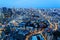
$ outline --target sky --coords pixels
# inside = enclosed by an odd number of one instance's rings
[[[60,0],[0,0],[0,7],[10,7],[23,8],[60,8]]]

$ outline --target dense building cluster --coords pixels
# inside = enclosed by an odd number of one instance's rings
[[[28,35],[32,33],[34,33],[35,29],[37,32],[40,31],[45,30],[41,33],[45,35],[44,38],[46,35],[46,38],[44,39],[43,36],[39,37],[38,36],[36,37],[38,38],[34,40],[37,40],[38,39],[39,40],[45,40],[45,39],[48,40],[59,40],[60,34],[59,35],[60,31],[59,28],[60,30],[60,9],[54,9],[56,8],[52,9],[42,9],[44,8],[40,9],[26,8],[9,8],[4,7],[0,8],[0,40],[25,40],[26,39],[27,40],[26,37]],[[28,40],[33,40],[35,39],[34,38],[33,37]],[[54,30],[56,26],[58,27],[56,29],[58,30]],[[33,35],[35,38],[36,38],[35,36]],[[38,35],[39,34],[35,34],[37,35]],[[52,23],[52,27],[51,25]],[[56,23],[57,25],[55,25]],[[56,36],[55,34],[56,32]],[[51,27],[50,28],[50,26],[51,26]]]

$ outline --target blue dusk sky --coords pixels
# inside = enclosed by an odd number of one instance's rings
[[[10,7],[23,8],[60,8],[60,0],[0,0],[0,7]]]

